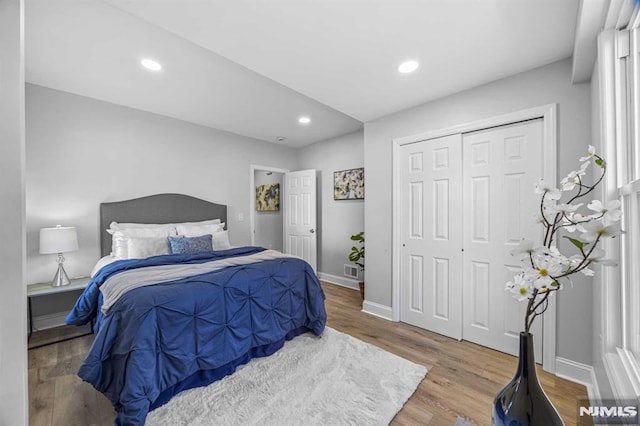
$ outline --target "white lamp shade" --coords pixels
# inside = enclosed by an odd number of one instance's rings
[[[63,227],[58,225],[56,228],[46,228],[40,229],[40,254],[61,253],[79,250],[76,228],[74,227]]]

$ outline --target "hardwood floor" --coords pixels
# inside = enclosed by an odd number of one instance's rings
[[[391,322],[362,313],[359,292],[325,283],[323,287],[327,296],[326,304],[329,326],[420,364],[429,368],[429,372],[414,394],[393,421],[392,425],[453,425],[457,416],[465,417],[480,425],[489,425],[493,397],[500,387],[510,380],[516,368],[516,358],[508,355],[467,342],[461,342],[405,324]],[[40,426],[111,425],[115,416],[113,409],[105,397],[77,377],[76,372],[92,342],[91,335],[29,351],[29,378],[30,424]],[[576,425],[576,397],[587,395],[585,387],[554,376],[539,369],[539,376],[545,390],[556,406],[568,426]],[[36,334],[32,338],[47,338]],[[60,333],[54,330],[47,333]]]
[[[328,324],[333,328],[339,330],[417,363],[426,366],[429,370],[426,377],[413,395],[393,420],[392,425],[453,425],[458,416],[464,417],[480,425],[491,425],[491,411],[494,395],[513,377],[518,358],[468,342],[462,342],[402,323],[396,323],[359,312],[360,294],[355,291],[328,284],[323,286],[327,297]],[[576,425],[577,397],[588,395],[585,387],[557,377],[538,368],[540,382],[568,426]]]

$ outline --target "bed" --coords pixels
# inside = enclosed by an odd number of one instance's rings
[[[255,357],[268,356],[282,347],[285,341],[307,332],[322,335],[326,321],[323,292],[312,268],[301,259],[257,247],[233,247],[220,250],[158,255],[150,257],[114,261],[99,269],[67,317],[67,323],[78,325],[94,322],[95,339],[77,375],[91,384],[111,401],[117,413],[115,424],[132,425],[144,424],[147,413],[169,401],[172,396],[186,389],[206,385],[234,372],[236,368]],[[152,224],[170,224],[201,221],[216,218],[226,223],[226,206],[179,194],[161,194],[117,203],[103,203],[100,207],[101,251],[106,257],[112,250],[111,235],[106,232],[112,222],[128,222]]]

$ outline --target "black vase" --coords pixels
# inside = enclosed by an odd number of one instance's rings
[[[563,421],[555,408],[550,401],[539,383],[536,371],[532,335],[521,332],[520,337],[519,360],[517,370],[513,379],[499,391],[494,400],[492,422],[493,426],[547,426],[564,425]]]

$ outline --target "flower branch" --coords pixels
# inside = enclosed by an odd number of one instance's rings
[[[622,231],[618,223],[621,219],[620,202],[616,199],[605,204],[599,200],[593,200],[585,206],[591,213],[583,212],[584,203],[575,203],[592,193],[602,182],[606,173],[606,160],[595,154],[594,146],[589,146],[587,156],[580,158],[580,167],[561,180],[561,189],[556,188],[541,179],[535,185],[534,191],[540,195],[540,217],[538,221],[544,228],[542,246],[535,246],[533,242],[524,239],[511,253],[520,257],[522,262],[521,271],[505,286],[518,301],[528,300],[525,316],[525,332],[529,333],[535,318],[544,314],[549,307],[549,298],[553,292],[561,290],[564,280],[570,280],[570,276],[579,273],[589,276],[596,274],[590,267],[594,264],[609,266],[616,265],[615,261],[604,258],[605,252],[597,247],[603,239],[617,237]],[[555,245],[560,232],[579,235],[575,236],[563,235],[577,250],[577,254],[565,257]],[[584,176],[591,161],[601,169],[600,175],[593,185],[584,184]],[[558,203],[565,193],[569,201],[565,203]]]

